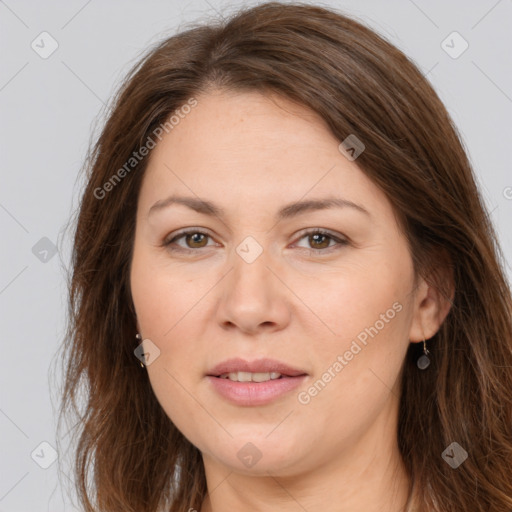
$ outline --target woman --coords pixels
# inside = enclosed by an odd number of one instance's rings
[[[457,132],[436,93],[409,59],[370,29],[332,10],[300,4],[269,3],[241,11],[226,22],[188,29],[153,48],[127,78],[93,152],[76,228],[70,296],[71,312],[62,414],[79,413],[76,473],[83,510],[130,511],[320,510],[327,511],[510,511],[512,507],[512,357],[511,294],[496,252],[496,239]],[[82,377],[88,386],[84,411],[74,405]],[[86,474],[93,469],[92,491]]]

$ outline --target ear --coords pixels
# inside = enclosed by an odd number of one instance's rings
[[[445,255],[442,259],[443,266],[427,277],[420,277],[415,294],[413,317],[409,334],[409,340],[412,342],[420,342],[432,338],[438,331],[449,312],[453,303],[454,294],[455,290],[452,269]]]

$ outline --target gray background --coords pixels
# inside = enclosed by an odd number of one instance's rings
[[[225,2],[201,0],[180,3],[167,1],[36,1],[0,0],[0,147],[1,163],[0,218],[2,229],[2,248],[0,266],[0,296],[2,356],[0,416],[1,442],[0,512],[76,511],[64,491],[69,486],[68,471],[58,472],[58,462],[52,463],[52,449],[56,449],[56,422],[57,390],[61,380],[55,361],[64,331],[67,307],[65,271],[69,261],[69,238],[63,230],[77,204],[82,181],[77,178],[91,137],[97,133],[105,114],[105,106],[124,74],[148,46],[181,29],[188,21],[205,20],[219,12],[226,16],[233,6],[252,5],[257,2]],[[461,132],[500,238],[506,261],[512,261],[512,236],[508,224],[512,216],[512,177],[509,153],[511,137],[512,75],[510,67],[512,0],[452,1],[438,0],[350,1],[324,2],[341,9],[373,27],[410,56],[430,79]],[[46,30],[59,46],[46,60],[30,46],[34,40],[39,52],[51,49],[49,36],[38,36]],[[459,53],[464,42],[452,36],[443,42],[455,30],[468,42],[469,48],[455,59],[444,50]],[[511,268],[507,266],[509,281],[512,276]]]

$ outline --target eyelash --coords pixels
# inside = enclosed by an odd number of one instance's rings
[[[331,233],[327,231],[318,228],[306,231],[302,233],[298,240],[300,240],[306,237],[316,235],[322,235],[338,243],[337,245],[321,249],[314,249],[300,248],[316,255],[324,254],[328,254],[335,250],[347,245],[348,241],[342,238],[338,238]],[[179,252],[188,254],[196,252],[201,249],[205,249],[207,247],[193,249],[178,247],[170,247],[174,243],[187,235],[200,234],[212,238],[208,233],[200,229],[191,229],[179,232],[170,239],[166,239],[162,244],[162,246],[173,252]]]

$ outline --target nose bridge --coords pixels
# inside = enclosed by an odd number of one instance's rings
[[[247,237],[233,252],[230,266],[232,270],[225,283],[220,306],[218,312],[220,316],[219,321],[224,324],[229,323],[237,326],[245,331],[254,331],[262,324],[270,324],[281,327],[288,319],[288,310],[284,294],[283,286],[270,269],[273,265],[270,252],[266,249],[252,237]]]
[[[233,269],[231,286],[237,288],[237,292],[243,292],[245,287],[253,294],[266,293],[270,292],[269,287],[272,288],[271,278],[272,274],[268,267],[272,265],[270,255],[270,251],[266,248],[252,236],[248,236],[237,246],[232,256]]]

